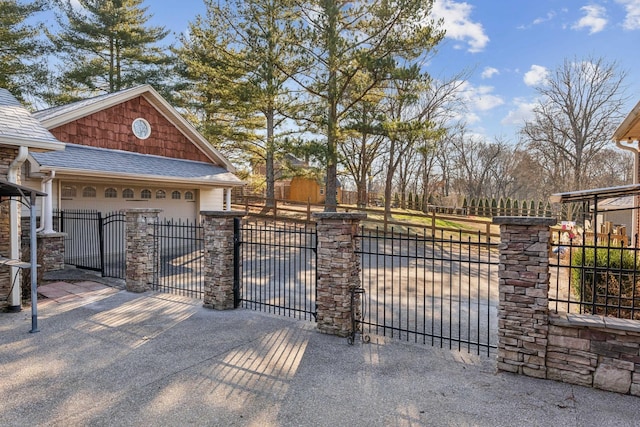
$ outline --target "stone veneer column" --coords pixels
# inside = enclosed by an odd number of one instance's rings
[[[158,216],[162,209],[155,209],[142,208],[138,209],[125,209],[126,223],[126,290],[132,292],[138,293],[152,290],[153,284],[154,262],[157,262],[154,256],[154,226],[158,221]]]
[[[366,218],[366,214],[354,213],[336,213],[324,212],[312,214],[317,222],[317,327],[320,332],[344,337],[352,334],[351,290],[361,287],[360,272],[360,257],[356,252],[359,248],[360,241],[356,238],[359,222]],[[354,303],[355,311],[354,315],[358,316],[360,312],[360,294],[356,294]]]
[[[498,347],[497,366],[498,370],[517,373],[539,378],[547,378],[546,359],[549,326],[548,305],[550,235],[550,226],[555,224],[557,220],[550,218],[507,217],[496,217],[493,222],[500,225],[500,265],[499,270]]]
[[[11,252],[10,237],[10,202],[4,200],[0,205],[0,256],[10,257]],[[14,278],[11,267],[4,266],[0,266],[0,311],[9,306],[11,301],[8,301],[9,295]],[[15,147],[0,147],[0,178],[6,180],[11,162],[15,159],[18,154],[18,149]],[[17,230],[18,236],[20,236],[20,230]],[[20,282],[15,282],[17,287]]]
[[[64,244],[64,240],[67,235],[68,234],[56,232],[57,233],[39,233],[37,236],[37,253],[38,263],[40,266],[38,272],[38,278],[41,282],[42,274],[51,271],[61,270],[64,269],[64,257],[65,253]]]
[[[245,212],[239,211],[200,211],[203,220],[204,236],[204,303],[204,307],[219,310],[235,309],[234,280],[234,219],[244,217]]]

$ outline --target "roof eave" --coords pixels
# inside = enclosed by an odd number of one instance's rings
[[[65,144],[61,142],[56,142],[44,140],[27,138],[12,137],[0,136],[0,145],[23,146],[30,148],[34,148],[52,151],[61,151],[65,149]]]
[[[640,118],[640,103],[639,101],[614,132],[612,139],[616,142],[620,142],[629,138],[628,134],[635,124]]]
[[[113,173],[102,171],[91,171],[80,169],[45,166],[42,165],[37,168],[36,172],[46,172],[55,171],[57,177],[71,176],[103,179],[154,182],[156,183],[160,181],[177,183],[182,184],[191,184],[212,186],[225,187],[239,187],[247,184],[241,180],[235,181],[231,181],[215,179],[210,179],[194,177],[185,178],[179,177],[151,175],[118,173]]]

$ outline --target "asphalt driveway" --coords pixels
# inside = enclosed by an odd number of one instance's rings
[[[17,314],[0,313],[0,423],[5,426],[42,425],[65,426],[85,425],[100,426],[397,426],[578,426],[587,425],[638,426],[640,399],[582,387],[496,372],[493,359],[373,337],[371,344],[348,345],[347,340],[318,333],[313,323],[241,309],[223,312],[204,309],[198,300],[157,293],[134,294],[111,288],[89,286],[74,297],[59,296],[39,303],[39,333],[29,334],[31,322],[29,309]]]

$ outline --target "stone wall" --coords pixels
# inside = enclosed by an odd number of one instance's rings
[[[497,360],[498,370],[592,387],[615,392],[640,396],[640,322],[636,321],[591,315],[582,315],[562,313],[550,313],[548,307],[550,227],[556,219],[501,217],[493,219],[501,228],[499,283],[498,355]]]
[[[640,396],[640,321],[604,317],[600,316],[557,313],[550,316],[549,344],[547,350],[547,378],[564,382],[597,388],[620,393]]]
[[[42,274],[51,271],[55,271],[64,269],[64,256],[65,252],[64,245],[64,240],[66,236],[66,233],[55,233],[43,234],[41,233],[37,235],[37,256],[40,267],[38,271],[39,277],[40,278]]]

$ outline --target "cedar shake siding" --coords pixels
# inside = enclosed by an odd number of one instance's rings
[[[49,130],[57,139],[67,142],[94,147],[127,151],[173,158],[207,162],[212,161],[203,153],[168,120],[163,116],[146,100],[141,95],[133,99]],[[141,140],[134,136],[131,126],[132,122],[139,117],[145,119],[151,126],[151,134],[148,139]]]

